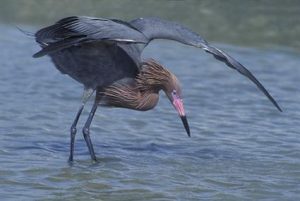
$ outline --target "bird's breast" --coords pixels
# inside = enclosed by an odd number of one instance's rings
[[[142,92],[134,85],[113,85],[108,87],[104,89],[101,105],[105,106],[116,107],[125,108],[142,111],[146,111],[151,109],[155,107],[158,102],[159,98],[159,94],[151,91]]]

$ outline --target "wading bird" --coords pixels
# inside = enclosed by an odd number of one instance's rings
[[[79,109],[71,127],[71,136],[69,161],[73,161],[74,143],[76,132],[76,126],[85,104],[94,92],[96,92],[94,103],[87,120],[83,128],[83,135],[88,147],[92,160],[96,160],[96,158],[90,136],[90,126],[98,105],[110,106],[126,108],[144,111],[151,109],[157,104],[160,90],[163,90],[181,118],[187,133],[190,137],[190,131],[186,117],[181,96],[181,89],[178,80],[175,75],[155,61],[153,60],[143,62],[141,58],[141,54],[144,48],[154,39],[166,39],[178,41],[184,44],[200,48],[211,54],[217,59],[223,62],[231,68],[236,70],[251,80],[267,97],[280,112],[280,107],[259,81],[241,64],[226,53],[212,46],[198,34],[179,24],[157,18],[140,18],[127,22],[115,19],[109,19],[79,16],[73,16],[62,19],[54,24],[40,30],[34,34],[37,43],[39,43],[42,49],[33,56],[40,57],[45,55],[49,55],[56,67],[61,73],[66,74],[84,85],[84,92],[82,98],[82,104]]]

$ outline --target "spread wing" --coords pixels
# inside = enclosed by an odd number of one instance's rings
[[[80,17],[74,16],[65,18],[59,21],[53,25],[42,29],[38,31],[35,35],[36,41],[42,46],[42,50],[36,53],[33,57],[40,57],[50,53],[64,49],[82,43],[87,42],[91,42],[100,41],[112,43],[116,42],[121,43],[140,43],[144,44],[148,43],[148,39],[138,30],[134,28],[129,24],[120,20],[113,20],[101,18],[84,17],[82,16]]]
[[[166,39],[173,40],[189,45],[204,49],[207,52],[213,55],[216,59],[221,61],[231,68],[236,70],[240,73],[245,76],[249,79],[257,86],[279,111],[282,111],[278,104],[274,99],[264,87],[247,68],[223,51],[210,45],[208,42],[196,33],[181,25],[180,24],[164,20],[157,18],[138,18],[130,22],[131,25],[143,33],[148,39],[150,41],[154,39]]]
[[[86,17],[79,17],[75,16],[62,19],[53,25],[42,29],[35,34],[36,40],[41,46],[42,50],[35,54],[34,57],[39,57],[71,47],[90,42],[91,43],[101,42],[106,43],[116,43],[118,47],[122,49],[135,63],[138,66],[143,48],[153,39],[165,39],[174,40],[189,45],[204,49],[207,52],[211,54],[217,59],[223,62],[231,68],[236,70],[249,79],[261,90],[279,111],[282,111],[278,104],[264,87],[254,76],[249,70],[229,55],[223,51],[210,45],[208,42],[196,33],[185,27],[179,24],[157,18],[138,18],[128,23],[120,20]],[[139,46],[136,44],[142,44]]]

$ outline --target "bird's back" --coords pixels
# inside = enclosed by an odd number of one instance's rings
[[[137,46],[130,44],[140,43],[145,44],[147,40],[142,33],[134,29],[127,22],[109,20],[109,19],[85,17],[78,17],[74,16],[63,19],[53,25],[44,28],[40,30],[35,34],[36,40],[41,46],[42,50],[35,54],[34,57],[40,57],[45,55],[49,55],[57,68],[61,72],[70,76],[74,79],[83,84],[89,88],[104,87],[120,79],[127,77],[135,77],[139,71],[140,59],[140,52]]]
[[[79,82],[90,88],[103,87],[107,86],[117,80],[121,79],[125,77],[135,77],[138,72],[138,67],[136,63],[131,59],[123,49],[114,44],[108,44],[99,42],[97,43],[85,43],[67,48],[50,54],[49,55],[55,65],[62,73],[67,74]]]

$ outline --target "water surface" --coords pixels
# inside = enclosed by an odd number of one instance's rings
[[[99,162],[95,163],[91,162],[88,151],[80,131],[86,119],[92,103],[89,103],[79,122],[75,148],[75,162],[71,165],[67,162],[69,150],[69,128],[80,104],[82,86],[68,77],[59,73],[47,58],[36,59],[30,58],[39,48],[34,42],[13,29],[1,25],[0,46],[0,134],[0,190],[1,200],[200,200],[204,199],[219,200],[300,200],[300,146],[299,133],[300,112],[299,99],[300,60],[298,52],[284,48],[275,50],[269,49],[246,48],[221,44],[215,44],[228,52],[251,70],[280,104],[284,112],[280,114],[253,84],[240,75],[201,50],[170,42],[157,41],[149,46],[145,52],[144,58],[155,58],[177,75],[182,84],[185,106],[191,127],[192,137],[188,139],[180,120],[163,93],[158,105],[153,111],[139,112],[123,109],[98,108],[91,129],[91,135]]]

